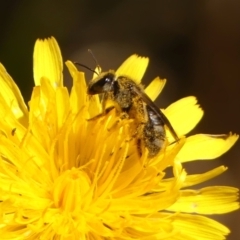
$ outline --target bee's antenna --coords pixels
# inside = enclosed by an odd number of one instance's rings
[[[101,72],[101,68],[96,58],[91,49],[88,49],[89,54],[90,53],[94,60],[96,64],[96,68],[97,67],[99,74]]]
[[[98,75],[99,75],[99,73],[87,66],[83,64],[76,62],[73,63],[76,65],[78,65],[85,68],[94,73]]]

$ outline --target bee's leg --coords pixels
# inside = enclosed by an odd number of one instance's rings
[[[102,107],[102,113],[103,115],[106,114],[114,108],[118,111],[120,112],[119,108],[118,110],[118,105],[116,105],[113,99],[113,97],[112,93],[111,93],[105,92],[107,93],[103,93],[101,101]],[[106,105],[107,107],[107,102],[112,102],[112,103],[107,109]]]
[[[105,112],[103,112],[89,119],[86,120],[89,121],[95,120],[101,117],[102,117],[107,114],[114,109],[114,106],[112,106],[110,107],[106,109],[105,108]]]
[[[138,124],[138,125],[135,132],[133,132],[133,135],[132,133],[131,138],[139,138],[139,140],[142,136],[143,130],[143,126],[144,128],[145,123],[142,123]]]
[[[107,108],[106,107],[106,103],[108,99],[111,99],[111,96],[109,94],[105,93],[104,93],[102,97],[101,103],[102,105],[102,112],[99,114],[95,116],[90,119],[88,119],[88,121],[93,120],[95,120],[107,114],[113,109],[116,107],[112,106],[111,106]]]
[[[101,99],[102,109],[102,114],[105,114],[106,110],[106,103],[108,98],[108,94],[107,93],[103,93],[102,100]]]
[[[137,141],[137,150],[140,158],[142,155],[142,142],[141,138],[138,138]]]
[[[138,124],[138,126],[137,126],[135,131],[133,132],[132,133],[130,139],[127,141],[132,141],[134,138],[136,142],[137,151],[140,158],[141,157],[143,153],[143,146],[144,148],[142,139],[143,137],[143,131],[145,124],[145,123],[141,122],[143,123]]]
[[[146,124],[145,122],[141,122],[137,128],[136,138],[138,139],[136,140],[137,150],[140,158],[142,156],[144,147],[143,138],[143,133],[144,127]]]

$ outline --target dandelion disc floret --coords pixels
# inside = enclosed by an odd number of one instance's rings
[[[202,118],[203,112],[194,96],[183,98],[162,110],[171,123],[179,138],[178,143],[166,127],[166,141],[164,147],[156,156],[149,158],[147,148],[139,155],[132,131],[135,119],[121,118],[118,111],[114,108],[102,115],[102,106],[98,95],[91,96],[87,95],[87,85],[83,72],[78,71],[72,61],[65,62],[73,80],[73,85],[70,91],[64,86],[62,71],[63,67],[61,53],[55,38],[42,40],[37,40],[34,50],[34,78],[35,84],[29,104],[25,104],[18,88],[4,67],[0,64],[0,79],[1,83],[0,96],[0,203],[1,207],[0,224],[0,233],[1,239],[111,239],[126,239],[211,240],[225,239],[229,231],[225,226],[203,215],[221,214],[239,209],[238,198],[238,189],[226,186],[211,186],[200,189],[189,189],[224,172],[227,168],[222,166],[200,174],[190,174],[184,170],[183,163],[189,161],[215,159],[230,149],[238,139],[236,134],[218,135],[199,134],[190,136],[187,135]],[[116,71],[116,75],[126,75],[140,84],[148,64],[148,58],[131,55]],[[154,101],[161,91],[166,81],[156,77],[144,91]]]

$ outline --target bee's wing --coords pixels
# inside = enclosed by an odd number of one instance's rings
[[[177,142],[179,139],[176,133],[171,124],[167,118],[164,114],[155,104],[144,91],[141,90],[136,87],[134,87],[134,91],[139,95],[140,95],[142,99],[152,111],[156,113],[157,115],[161,120],[168,128],[172,135],[175,139]]]

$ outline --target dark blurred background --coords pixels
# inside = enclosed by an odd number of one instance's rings
[[[159,106],[163,108],[172,102],[180,98],[191,95],[197,96],[205,112],[204,118],[194,132],[213,133],[226,133],[230,131],[240,133],[240,8],[240,0],[210,0],[206,1],[178,0],[167,1],[159,0],[152,1],[140,0],[98,1],[68,0],[36,1],[28,0],[22,1],[13,0],[9,1],[1,1],[0,16],[0,27],[1,31],[0,44],[0,60],[20,87],[26,101],[30,99],[33,82],[32,62],[33,48],[36,39],[54,36],[60,45],[64,60],[78,61],[92,67],[96,65],[86,50],[91,48],[103,69],[116,69],[120,63],[133,53],[150,57],[150,65],[143,81],[147,83],[156,76],[167,78],[168,82],[158,101]],[[222,164],[229,167],[229,171],[207,184],[230,185],[240,188],[240,142],[238,142],[231,151],[215,161],[207,161],[191,164],[186,164],[186,169],[191,173],[205,171]],[[240,233],[240,210],[234,213],[215,217],[220,221],[232,229],[232,233],[228,239],[233,240],[239,239]],[[66,75],[70,81],[69,75],[66,70]],[[90,72],[86,75],[90,79]],[[72,82],[67,82],[69,87]]]

